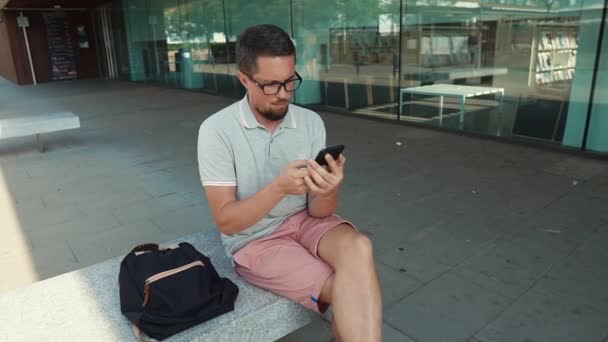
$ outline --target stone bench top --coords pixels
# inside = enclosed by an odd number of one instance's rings
[[[101,263],[32,284],[26,287],[0,294],[0,341],[67,341],[76,339],[83,341],[137,341],[130,324],[120,311],[119,294],[117,279],[122,256]],[[308,324],[311,320],[311,313],[301,306],[285,298],[280,297],[251,285],[235,274],[228,258],[225,254],[217,233],[204,232],[166,243],[189,242],[202,253],[210,257],[220,276],[230,278],[239,288],[239,294],[235,304],[235,310],[175,335],[165,341],[228,341],[232,342],[255,341],[271,341],[276,340]]]
[[[70,112],[60,112],[42,115],[8,118],[0,119],[0,139],[17,137],[52,132],[62,130],[80,128],[80,121],[78,116]]]

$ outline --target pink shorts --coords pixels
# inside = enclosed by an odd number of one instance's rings
[[[315,218],[310,216],[306,209],[286,219],[281,226],[268,236],[250,243],[238,251],[233,257],[236,264],[235,271],[246,280],[255,285],[297,302],[314,311],[323,312],[329,307],[325,304],[319,302],[319,296],[327,280],[335,272],[331,266],[319,258],[317,251],[318,244],[324,234],[339,224],[345,223],[356,229],[351,223],[336,215],[323,218]]]

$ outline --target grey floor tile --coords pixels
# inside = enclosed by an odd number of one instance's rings
[[[346,219],[350,220],[358,229],[369,237],[373,243],[375,254],[379,255],[397,246],[399,242],[425,228],[425,226],[419,226],[410,222],[404,222],[398,219],[396,212],[390,212],[384,211],[372,216],[364,214],[364,211],[358,213],[354,213],[350,212],[340,212],[339,214]]]
[[[32,254],[32,259],[40,280],[56,276],[68,272],[82,268],[84,266],[75,259],[74,255],[65,241],[61,244],[57,243],[56,245],[48,245],[41,249],[39,248],[34,250]]]
[[[117,219],[109,213],[105,212],[92,212],[89,214],[81,215],[66,222],[46,225],[38,229],[26,232],[31,239],[34,248],[42,247],[55,240],[64,240],[67,238],[76,238],[85,237],[89,235],[116,228],[120,225]]]
[[[186,236],[198,232],[213,230],[217,230],[208,207],[196,206],[192,206],[165,213],[166,214],[152,216],[150,220],[156,224],[162,231],[173,234],[177,237]]]
[[[330,323],[324,320],[319,316],[314,316],[312,322],[306,326],[278,340],[277,342],[308,342],[310,341],[329,342],[334,340],[332,333],[331,327]]]
[[[453,271],[471,283],[483,288],[513,299],[517,298],[536,282],[552,265],[561,259],[546,250],[539,250],[521,247],[510,241],[500,239],[492,243],[486,252],[456,267]]]
[[[601,312],[585,303],[579,301],[575,298],[561,295],[546,294],[535,291],[529,291],[499,317],[475,335],[478,339],[485,342],[518,341],[552,342],[571,341],[600,341],[608,335],[608,314]]]
[[[465,336],[468,336],[475,331],[475,327],[468,326],[465,322],[445,314],[440,311],[435,311],[431,309],[419,307],[411,307],[407,310],[395,314],[399,316],[399,321],[389,317],[384,317],[392,326],[397,326],[404,331],[416,341],[425,342],[443,342],[464,341]]]
[[[605,260],[608,260],[608,250],[606,246],[608,243],[608,225],[592,235],[585,241],[570,255],[568,260],[576,263],[580,266],[590,269],[600,269],[601,266],[605,264]]]
[[[581,180],[587,180],[607,170],[607,164],[600,161],[592,160],[579,157],[572,157],[560,161],[546,168],[544,171],[550,173],[558,175],[566,176],[570,178]]]
[[[608,172],[604,172],[600,174],[587,181],[581,182],[575,187],[575,192],[590,195],[596,197],[604,198],[604,199],[608,197],[604,189],[608,186]]]
[[[165,170],[161,171],[157,171],[147,174],[141,175],[137,181],[137,184],[153,197],[157,197],[172,193],[184,193],[192,191],[196,189],[202,189],[202,185],[198,182],[194,183],[186,182],[182,179],[176,177],[171,170]],[[197,169],[194,165],[193,169]]]
[[[140,162],[135,165],[139,170],[141,174],[152,173],[156,171],[160,171],[174,168],[178,166],[184,162],[175,159],[170,156],[158,156],[157,158],[153,158]]]
[[[394,247],[389,250],[383,250],[381,255],[376,256],[378,260],[396,270],[406,273],[410,276],[421,282],[427,282],[448,271],[451,267],[448,265],[441,263],[433,253],[429,251],[419,249],[409,245],[405,247]]]
[[[396,326],[413,338],[418,341],[464,341],[492,320],[509,305],[509,299],[474,284],[454,274],[448,273],[435,280],[401,301],[393,305],[385,315],[385,320],[392,326]]]
[[[15,214],[26,215],[31,213],[33,214],[37,212],[42,211],[49,209],[55,209],[58,207],[62,208],[69,205],[73,205],[73,203],[63,203],[58,206],[49,206],[44,202],[43,198],[38,196],[34,197],[33,196],[26,199],[17,202],[11,203],[11,209]]]
[[[403,334],[389,325],[385,323],[383,326],[383,341],[388,342],[414,342],[414,340]]]
[[[608,219],[608,214],[605,209],[606,205],[608,205],[608,194],[590,194],[585,192],[582,188],[587,185],[587,183],[582,186],[576,186],[568,195],[564,196],[553,202],[551,204],[547,209],[552,209],[558,212],[555,216],[560,216],[557,214],[573,213],[581,222],[588,223],[592,223]],[[602,184],[593,183],[588,185],[597,190],[604,188]]]
[[[49,225],[60,224],[82,216],[83,213],[73,204],[68,204],[64,206],[55,208],[51,207],[50,208],[18,210],[15,212],[22,227],[28,231],[37,231]]]
[[[127,206],[137,202],[153,198],[143,191],[133,188],[125,187],[117,191],[110,190],[99,193],[83,193],[75,196],[76,204],[81,211],[85,213],[95,213],[101,211],[111,211],[111,210]]]
[[[539,291],[572,297],[587,303],[600,310],[608,313],[608,272],[603,271],[606,267],[605,262],[608,258],[608,252],[606,248],[608,244],[608,231],[592,235],[589,240],[580,247],[566,260],[553,268],[541,278],[534,288]]]
[[[207,199],[203,189],[196,189],[193,191],[181,194],[185,199],[188,203],[194,203],[195,205],[199,205],[204,207],[208,209],[209,208]],[[209,212],[210,214],[210,209]]]
[[[11,182],[10,188],[18,202],[24,202],[32,198],[41,198],[45,194],[52,194],[57,193],[62,191],[62,186],[55,181],[51,179],[47,178],[41,179],[34,179],[30,181],[17,183]]]
[[[132,193],[136,195],[145,194],[144,189],[135,184],[135,177],[129,175],[125,176],[109,176],[95,179],[94,181],[86,180],[62,186],[61,195],[67,198],[75,200],[79,202],[86,201],[94,203],[98,201],[102,202],[107,201],[106,198],[110,199],[118,195]]]
[[[549,250],[558,255],[565,256],[572,252],[581,242],[585,240],[599,228],[604,222],[594,214],[582,212],[580,214],[575,210],[570,210],[552,205],[535,215],[519,226],[514,227],[511,231],[504,235],[505,239],[512,241],[520,246],[535,249]]]
[[[135,223],[119,226],[110,230],[106,230],[98,233],[85,236],[73,237],[68,237],[67,241],[79,262],[85,265],[89,265],[128,253],[132,248],[139,244],[151,242],[155,242],[162,243],[170,240],[174,237],[162,231],[154,224],[148,220],[144,220]]]
[[[190,193],[178,192],[174,192],[172,193],[165,194],[157,197],[158,201],[162,203],[166,207],[173,209],[178,209],[192,207],[201,205],[201,200],[199,196],[194,196]]]
[[[166,215],[175,210],[189,206],[195,205],[185,199],[178,194],[173,193],[167,196],[134,202],[128,205],[112,210],[112,214],[123,224],[128,224],[136,222],[140,220],[162,215]]]
[[[405,296],[410,294],[420,287],[422,283],[419,281],[409,276],[405,273],[391,268],[383,263],[377,262],[376,265],[379,278],[381,285],[383,300],[383,305],[385,309],[390,307],[393,304]]]
[[[495,239],[500,233],[479,224],[466,223],[461,220],[443,223],[425,228],[402,239],[399,243],[394,243],[391,248],[378,252],[378,259],[397,270],[404,271],[409,275],[424,282],[429,281],[448,270],[452,267],[482,252],[488,248],[489,242]]]

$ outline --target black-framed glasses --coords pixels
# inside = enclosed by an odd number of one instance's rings
[[[301,76],[295,71],[295,77],[283,82],[274,81],[266,84],[262,84],[256,80],[248,74],[243,72],[246,76],[254,82],[262,91],[266,95],[277,95],[282,87],[287,92],[293,92],[298,89],[302,82]]]

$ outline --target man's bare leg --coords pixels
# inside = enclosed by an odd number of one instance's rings
[[[333,287],[333,283],[335,275],[332,275],[326,282],[319,297],[319,299],[322,303],[331,304],[332,300],[331,298],[331,294]],[[343,341],[339,333],[336,323],[335,317],[332,317],[332,333],[335,339],[335,342],[341,342]]]
[[[340,336],[339,331],[336,324],[336,320],[334,319],[332,319],[332,332],[334,336],[335,340],[335,342],[343,342],[342,338]]]
[[[366,236],[357,232],[348,225],[341,225],[328,231],[319,242],[318,253],[320,257],[334,268],[335,273],[327,282],[320,296],[322,301],[331,303],[333,307],[334,318],[332,329],[338,340],[349,342],[354,341],[382,341],[382,300],[380,286],[374,264],[371,242]]]

